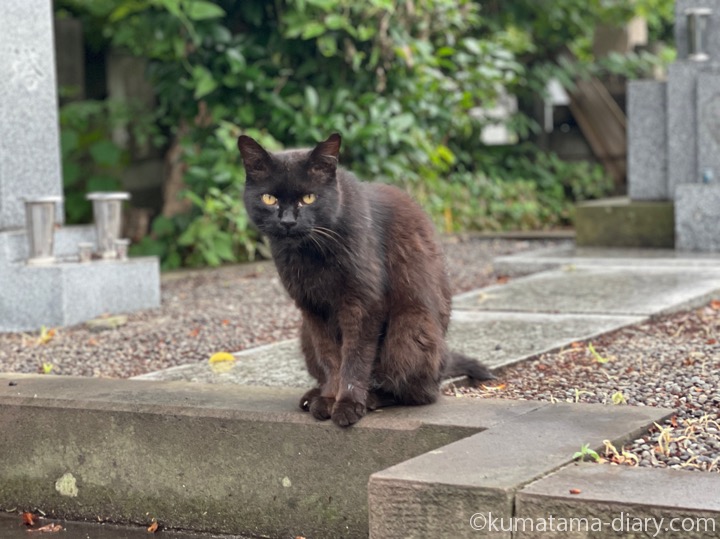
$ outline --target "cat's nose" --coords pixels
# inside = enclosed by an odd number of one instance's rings
[[[289,229],[296,225],[296,221],[294,215],[290,212],[285,212],[281,218],[280,223],[287,229]]]

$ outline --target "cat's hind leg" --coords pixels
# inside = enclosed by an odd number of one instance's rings
[[[421,405],[434,403],[438,398],[445,345],[441,328],[428,313],[415,312],[393,317],[388,323],[386,335],[379,353],[379,359],[374,375],[381,389],[393,395],[396,404],[409,405]]]

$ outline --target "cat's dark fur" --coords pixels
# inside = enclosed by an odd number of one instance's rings
[[[331,419],[342,427],[356,422],[370,409],[389,404],[421,405],[436,401],[442,377],[467,375],[476,380],[490,379],[494,376],[479,362],[448,350],[445,339],[451,311],[451,295],[442,250],[431,221],[409,196],[392,185],[361,183],[351,173],[337,166],[341,137],[335,133],[312,149],[269,154],[250,137],[242,136],[237,140],[247,174],[244,202],[250,218],[269,239],[273,257],[283,284],[302,312],[301,344],[309,372],[319,384],[303,396],[300,406],[319,420]]]

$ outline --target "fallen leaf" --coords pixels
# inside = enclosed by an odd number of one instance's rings
[[[42,325],[39,337],[37,339],[37,344],[46,344],[52,340],[57,334],[57,329],[49,329]]]
[[[674,428],[677,428],[678,424],[677,417],[678,416],[674,415],[670,418],[670,422],[671,424]]]
[[[189,333],[189,336],[192,337],[197,337],[199,334],[201,330],[199,327],[195,327],[197,328],[193,328]]]
[[[572,342],[570,345],[571,348],[576,348],[574,349],[581,348],[585,345],[581,342]]]
[[[712,300],[710,303],[710,305],[711,309],[716,310],[720,310],[720,300]]]
[[[96,346],[98,345],[98,341],[96,339],[92,338],[91,338],[87,340],[87,344],[90,346]]]
[[[497,277],[496,282],[498,284],[506,284],[509,280],[509,276],[502,275]]]
[[[147,531],[150,533],[154,533],[158,531],[159,527],[159,525],[157,521],[155,520],[153,520],[149,527],[148,526]]]
[[[570,494],[576,495],[581,493],[581,491],[580,489],[572,488],[573,489],[569,489]]]
[[[236,359],[232,354],[225,352],[219,352],[212,355],[209,359],[209,363],[212,370],[217,373],[221,373],[230,371],[233,367]]]
[[[47,525],[46,525],[36,529],[29,529],[26,531],[30,532],[49,533],[54,533],[62,531],[63,527],[59,524],[52,523]]]
[[[711,345],[713,345],[717,343],[717,339],[713,338],[711,338],[706,341],[706,344]]]
[[[22,515],[23,524],[27,526],[32,526],[35,524],[34,519],[34,515],[33,517],[32,513],[27,512],[23,512]]]
[[[230,321],[227,319],[223,319],[225,320],[222,320],[221,324],[224,326],[226,326],[230,324]]]
[[[503,383],[496,386],[491,386],[481,385],[482,390],[493,391],[500,391],[506,388],[507,384]]]

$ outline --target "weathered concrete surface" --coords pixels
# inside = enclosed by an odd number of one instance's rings
[[[673,203],[663,201],[631,201],[625,197],[578,203],[575,209],[574,223],[576,232],[576,243],[580,246],[670,248],[674,246],[675,233]],[[658,182],[665,181],[659,177]]]
[[[666,409],[633,407],[610,407],[594,405],[553,404],[544,406],[485,431],[373,474],[369,481],[370,535],[372,539],[388,538],[465,537],[510,537],[509,533],[498,533],[493,530],[474,530],[469,523],[474,514],[481,513],[507,518],[512,515],[515,492],[524,485],[571,461],[573,453],[586,443],[599,449],[604,438],[620,443],[635,437],[654,421],[660,421],[672,412]]]
[[[118,522],[145,522],[150,514],[170,527],[228,533],[339,538],[368,536],[367,483],[370,474],[517,417],[543,406],[533,402],[483,401],[449,398],[429,407],[387,409],[370,415],[352,429],[342,430],[328,422],[320,423],[298,409],[298,390],[176,383],[4,374],[0,376],[0,509],[39,508],[69,519],[111,519]]]
[[[597,313],[638,316],[665,313],[701,305],[720,294],[720,269],[696,268],[645,267],[640,269],[624,267],[606,267],[592,268],[584,265],[548,271],[510,281],[506,284],[493,286],[459,296],[454,303],[456,309],[495,311],[512,311],[562,313]]]
[[[586,537],[590,538],[629,537],[717,538],[720,534],[720,475],[713,473],[692,473],[676,470],[663,470],[589,464],[568,466],[525,487],[516,495],[516,516],[525,520],[526,529],[520,528],[514,537],[538,537],[539,532],[530,530],[530,521],[534,525],[546,523],[550,514],[556,519],[554,531],[543,532],[541,537]],[[575,534],[557,529],[563,520],[567,526],[575,525]],[[580,494],[571,494],[570,489],[578,489]]]

